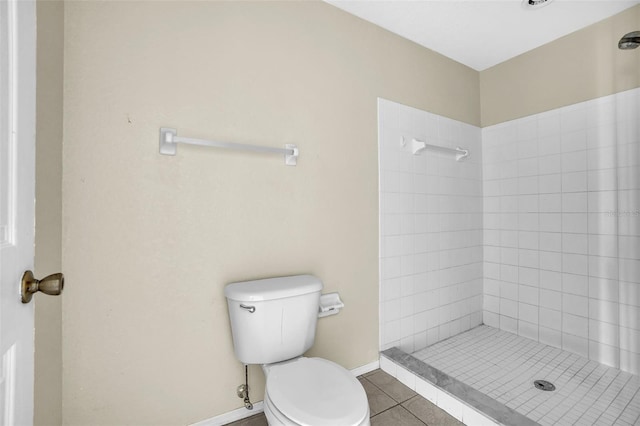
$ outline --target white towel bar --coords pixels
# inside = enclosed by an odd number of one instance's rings
[[[422,151],[426,149],[440,152],[454,154],[456,161],[459,161],[467,158],[470,154],[468,150],[459,147],[453,148],[449,148],[436,145],[428,144],[425,142],[418,140],[414,138],[411,146],[413,155],[417,155]]]
[[[286,144],[284,148],[277,148],[235,143],[215,141],[191,138],[177,136],[177,130],[172,128],[160,128],[160,137],[159,148],[160,154],[167,155],[175,155],[177,150],[177,144],[179,143],[229,149],[268,153],[285,154],[285,165],[296,165],[299,154],[297,146],[293,144]]]

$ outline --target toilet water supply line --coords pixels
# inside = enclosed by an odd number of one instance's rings
[[[253,405],[250,400],[249,396],[248,373],[248,365],[245,365],[245,383],[237,388],[237,393],[239,397],[244,399],[244,404],[246,409],[251,410],[253,409]]]

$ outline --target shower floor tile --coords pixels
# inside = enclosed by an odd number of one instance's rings
[[[480,326],[416,352],[412,356],[494,399],[498,402],[542,425],[631,425],[640,423],[640,377],[591,361],[578,355],[487,326]],[[556,390],[549,392],[536,389],[532,382],[540,378],[556,385]]]

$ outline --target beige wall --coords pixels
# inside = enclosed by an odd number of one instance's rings
[[[321,319],[315,345],[310,354],[326,357],[351,369],[377,360],[378,274],[377,96],[387,98],[472,124],[479,125],[479,73],[320,2],[69,2],[65,7],[65,66],[63,212],[63,263],[67,281],[63,303],[64,367],[63,411],[65,424],[184,424],[208,418],[242,406],[234,391],[244,378],[241,364],[234,358],[223,288],[230,281],[308,272],[322,278],[327,292],[339,291],[347,307],[338,316]],[[158,127],[176,127],[180,135],[276,146],[296,142],[301,151],[298,167],[285,167],[282,158],[180,145],[176,158],[158,155]],[[263,372],[252,367],[250,382],[254,401],[263,399]]]
[[[480,73],[482,123],[483,127],[630,89],[640,87],[640,48],[633,51],[622,51],[617,48],[618,40],[626,33],[640,29],[640,5],[605,20],[495,66]]]
[[[61,271],[62,187],[62,109],[63,73],[63,43],[64,7],[61,1],[38,1],[37,6],[37,65],[36,192],[35,273],[38,278]],[[62,373],[61,298],[40,294],[35,297],[35,401],[34,424],[39,425],[60,425],[62,421]]]
[[[293,273],[313,273],[323,278],[327,291],[339,291],[347,306],[339,316],[322,319],[312,355],[324,356],[351,368],[376,360],[378,334],[376,97],[383,97],[476,125],[485,126],[640,86],[640,50],[621,52],[615,46],[622,34],[640,28],[640,6],[480,73],[460,65],[323,3],[69,2],[65,9],[65,129],[63,218],[58,215],[60,163],[42,161],[61,155],[60,135],[61,76],[62,4],[39,5],[39,32],[54,36],[39,38],[38,147],[36,265],[39,276],[59,269],[60,224],[63,220],[63,263],[67,281],[64,299],[64,424],[183,424],[207,418],[241,406],[234,389],[243,379],[242,366],[234,359],[222,286],[230,281]],[[53,366],[60,349],[60,298],[37,299],[36,424],[60,424],[60,401],[47,392],[61,387]],[[157,129],[161,126],[177,127],[181,135],[271,145],[297,142],[302,152],[298,167],[284,167],[280,158],[182,146],[174,159],[157,154]],[[263,390],[262,372],[251,368],[252,399],[260,400]]]

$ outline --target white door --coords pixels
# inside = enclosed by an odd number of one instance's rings
[[[33,425],[34,337],[33,303],[22,304],[20,294],[20,281],[24,271],[33,269],[34,249],[35,139],[35,74],[36,26],[35,1],[11,0],[0,0],[0,422],[4,425]]]

